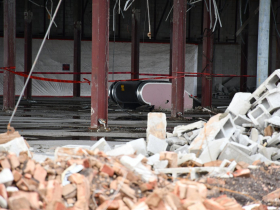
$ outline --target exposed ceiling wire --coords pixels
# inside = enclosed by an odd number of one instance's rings
[[[222,27],[222,23],[220,17],[219,10],[217,6],[216,0],[209,0],[209,7],[206,0],[204,0],[204,5],[205,3],[208,13],[209,11],[210,19],[210,27],[214,33],[216,27],[218,21],[221,28]],[[196,5],[194,4],[200,2],[203,0],[189,0],[188,3],[189,6],[190,4],[190,8],[189,8],[185,11],[188,12]],[[214,12],[213,10],[215,16],[215,20],[214,25],[212,23],[212,6],[214,10]],[[167,21],[174,7],[174,5],[173,4],[165,20],[166,21]],[[127,0],[129,1],[131,0]],[[213,3],[213,7],[212,5]],[[213,27],[211,26],[213,25]]]

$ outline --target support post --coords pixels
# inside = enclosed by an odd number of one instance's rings
[[[171,117],[177,117],[179,112],[184,113],[184,79],[183,74],[178,74],[178,72],[185,72],[185,60],[186,38],[186,0],[174,0],[173,3],[174,4],[173,11],[173,26],[172,49],[172,76],[175,77],[172,81],[171,113]]]
[[[131,39],[131,79],[139,79],[139,56],[140,38],[140,29],[139,31],[140,25],[140,11],[141,10],[133,8],[135,9],[132,9],[132,20]]]
[[[33,16],[32,9],[32,5],[30,1],[29,0],[25,0],[25,8],[24,17],[25,25],[24,38],[25,42],[24,49],[25,50],[24,57],[24,72],[28,75],[30,71],[32,66],[32,20]],[[31,99],[32,95],[32,80],[29,80],[29,81],[26,88],[24,92],[24,98],[27,99]],[[26,78],[24,78],[24,83],[26,82]]]
[[[16,0],[4,0],[4,34],[4,66],[7,67],[11,67],[15,66],[16,55],[15,52],[15,46],[16,24]],[[13,110],[15,106],[15,77],[13,73],[6,71],[4,72],[3,97],[3,110]]]
[[[203,20],[203,50],[202,57],[203,55],[202,62],[202,73],[207,73],[212,74],[213,70],[213,50],[214,34],[210,28],[210,16],[205,3],[204,1]],[[201,102],[203,107],[210,106],[211,106],[212,102],[212,76],[207,75],[203,75],[202,78],[202,98]]]
[[[170,21],[170,48],[169,63],[169,76],[172,76],[172,47],[173,31],[173,21],[171,16]],[[172,78],[171,79],[170,77],[169,82],[172,82]]]
[[[257,87],[258,87],[267,79],[268,75],[268,63],[269,57],[268,59],[269,51],[269,43],[270,13],[270,7],[271,1],[264,0],[260,0],[259,7],[259,16],[258,37],[258,47],[257,68]]]
[[[108,117],[108,85],[107,87],[109,64],[109,12],[110,0],[93,0],[92,3],[92,63],[91,86],[91,129],[97,129],[100,125],[98,121],[99,119],[105,120],[107,125]]]
[[[247,75],[248,63],[248,34],[249,26],[247,25],[241,33],[241,42],[240,40],[241,46],[241,70],[240,75]],[[247,1],[239,1],[239,2],[241,5],[241,18],[242,18],[241,22],[244,23],[249,17],[249,3],[247,6],[246,12],[245,9]],[[246,92],[247,90],[247,77],[240,77],[240,91],[242,92]],[[245,11],[245,15],[244,13]]]
[[[81,71],[81,29],[82,23],[81,25],[82,4],[81,0],[74,0],[74,45],[74,73],[76,73],[73,77],[74,81],[80,81],[81,77],[81,75],[79,74]],[[81,86],[80,83],[74,83],[73,86],[73,97],[80,97],[81,88],[79,87]]]

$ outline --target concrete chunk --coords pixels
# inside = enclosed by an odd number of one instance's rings
[[[160,139],[156,137],[151,134],[150,134],[148,143],[147,147],[147,151],[152,153],[154,154],[159,153],[163,151],[166,151],[166,149],[168,145],[165,141]]]
[[[246,114],[249,109],[250,109],[251,105],[247,100],[251,95],[251,93],[245,93],[239,92],[235,94],[230,104],[225,112],[228,113],[230,112],[234,114],[235,116],[242,115]]]
[[[15,153],[18,157],[19,155],[19,153],[22,152],[27,151],[29,157],[33,157],[32,156],[25,142],[23,137],[18,137],[20,138],[16,138],[4,144],[0,144],[0,151],[6,151],[11,153]]]
[[[131,155],[135,153],[136,152],[132,146],[131,144],[126,144],[124,145],[114,149],[107,152],[105,153],[109,156],[114,156],[127,155]]]
[[[13,175],[10,169],[4,168],[0,173],[0,184],[3,184],[8,183],[13,181],[14,179]]]
[[[233,159],[237,162],[243,161],[249,164],[252,164],[254,161],[250,156],[240,150],[236,147],[230,143],[228,143],[223,150],[220,155],[218,159],[221,160],[227,159],[229,160]]]
[[[96,142],[90,149],[90,150],[94,151],[95,149],[99,149],[100,151],[107,152],[111,150],[111,148],[104,138],[102,138]]]
[[[247,117],[245,116],[247,115],[238,115],[234,118],[233,122],[234,120],[235,125],[243,126],[241,125],[243,124],[249,124],[253,122]]]
[[[166,137],[166,127],[167,123],[166,121],[166,117],[165,113],[154,113],[150,112],[152,113],[148,113],[147,131],[146,133],[147,135],[147,141],[151,140],[150,139],[150,135],[152,135],[158,138],[159,139],[165,139]]]
[[[218,157],[220,153],[220,152],[224,149],[220,147],[223,145],[225,146],[224,142],[228,142],[227,139],[220,139],[222,140],[211,141],[213,142],[208,142],[208,144],[203,151],[199,157],[203,164],[212,161],[217,160]]]
[[[143,138],[139,138],[141,139],[137,139],[129,142],[126,144],[130,144],[136,152],[136,154],[140,154],[145,155],[147,154],[146,143],[144,139]]]
[[[205,124],[205,122],[203,121],[200,121],[186,125],[181,125],[174,127],[173,134],[174,136],[178,136],[178,137],[183,135],[183,133],[187,133],[187,132],[201,128],[203,128]]]
[[[179,154],[180,153],[189,153],[189,146],[187,145],[185,145],[179,148],[174,151],[175,152]]]

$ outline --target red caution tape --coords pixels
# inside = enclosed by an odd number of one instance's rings
[[[52,82],[68,83],[88,83],[90,86],[90,81],[88,79],[84,78],[82,78],[86,81],[81,81],[65,80],[52,79],[39,77],[34,76],[30,76],[31,79],[33,79]],[[11,68],[7,68],[3,67],[5,68],[0,68],[6,70],[14,74],[25,77],[27,78],[28,76],[29,75],[21,72],[16,72],[9,69]]]
[[[242,75],[222,74],[216,74],[204,73],[184,72],[176,72],[176,74],[181,74],[181,76],[171,76],[168,74],[157,74],[143,73],[139,73],[139,76],[159,76],[157,77],[150,78],[146,78],[123,80],[110,80],[107,82],[126,81],[130,81],[149,80],[170,79],[175,79],[185,77],[201,77],[205,76],[214,77],[257,77],[254,75]],[[85,78],[82,78],[86,81],[79,81],[65,80],[49,79],[40,77],[32,76],[29,78],[40,80],[53,82],[70,83],[86,83],[90,84],[90,81]],[[91,72],[40,72],[34,72],[31,74],[70,74],[68,75],[75,74],[91,74]],[[11,72],[20,76],[26,77],[29,76],[25,73],[12,71],[9,69],[15,69],[15,67],[0,67],[0,69],[3,69]],[[133,75],[136,73],[128,72],[108,72],[108,74],[128,74]]]

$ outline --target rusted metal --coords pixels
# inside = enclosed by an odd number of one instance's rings
[[[170,47],[169,62],[169,75],[172,76],[172,45],[173,29],[173,22],[171,17],[170,20]],[[170,77],[169,82],[172,82],[172,80]]]
[[[240,75],[247,75],[248,63],[248,34],[249,26],[247,25],[242,32],[241,37],[241,70]],[[241,6],[242,16],[241,14],[242,20],[241,22],[244,23],[249,17],[249,4],[247,7],[245,14],[244,13],[246,5],[246,1],[242,1],[239,3],[243,4]],[[240,91],[242,92],[246,92],[247,90],[247,77],[240,77]]]
[[[92,59],[91,90],[91,129],[97,129],[101,126],[98,121],[101,119],[105,120],[107,125],[108,119],[108,85],[107,87],[109,64],[109,12],[110,0],[93,0],[92,3]]]
[[[141,10],[133,8],[135,9],[132,9],[132,20],[131,39],[131,79],[139,79],[139,54],[140,36],[139,30],[140,16],[140,11]]]
[[[185,59],[186,37],[186,0],[174,0],[173,19],[173,26],[172,49],[172,76],[175,77],[172,81],[172,86],[171,109],[171,117],[177,117],[178,113],[184,113],[184,78],[182,74],[177,74],[177,72],[185,72]]]
[[[79,0],[74,0],[74,45],[74,72],[76,73],[80,73],[81,71],[81,26],[82,26],[81,22],[82,6],[82,2]],[[73,86],[73,97],[80,97],[81,87],[80,88],[80,83],[74,83]],[[73,80],[76,81],[80,81],[81,79],[81,75],[79,74],[74,74],[73,76]]]
[[[32,5],[30,1],[29,0],[25,0],[25,8],[24,17],[25,25],[24,38],[25,42],[24,49],[25,50],[24,55],[24,72],[28,75],[30,71],[32,66],[32,20],[33,16],[32,9]],[[27,99],[31,99],[32,95],[32,80],[29,80],[28,84],[24,92],[24,98]],[[26,82],[26,78],[24,78],[24,83]]]
[[[202,72],[204,73],[208,73],[212,74],[213,70],[213,48],[214,34],[210,28],[210,18],[209,13],[207,10],[206,5],[204,2],[203,21],[203,48],[202,57],[203,55],[202,62]],[[202,79],[202,101],[201,99],[202,104],[200,104],[204,107],[211,106],[212,102],[212,77],[210,76],[203,76]]]
[[[4,0],[4,66],[7,67],[11,67],[15,66],[15,61],[16,55],[15,46],[16,24],[16,0]],[[10,71],[5,71],[4,73],[3,96],[3,110],[10,110],[14,109],[15,105],[15,79],[14,74],[9,72]]]

